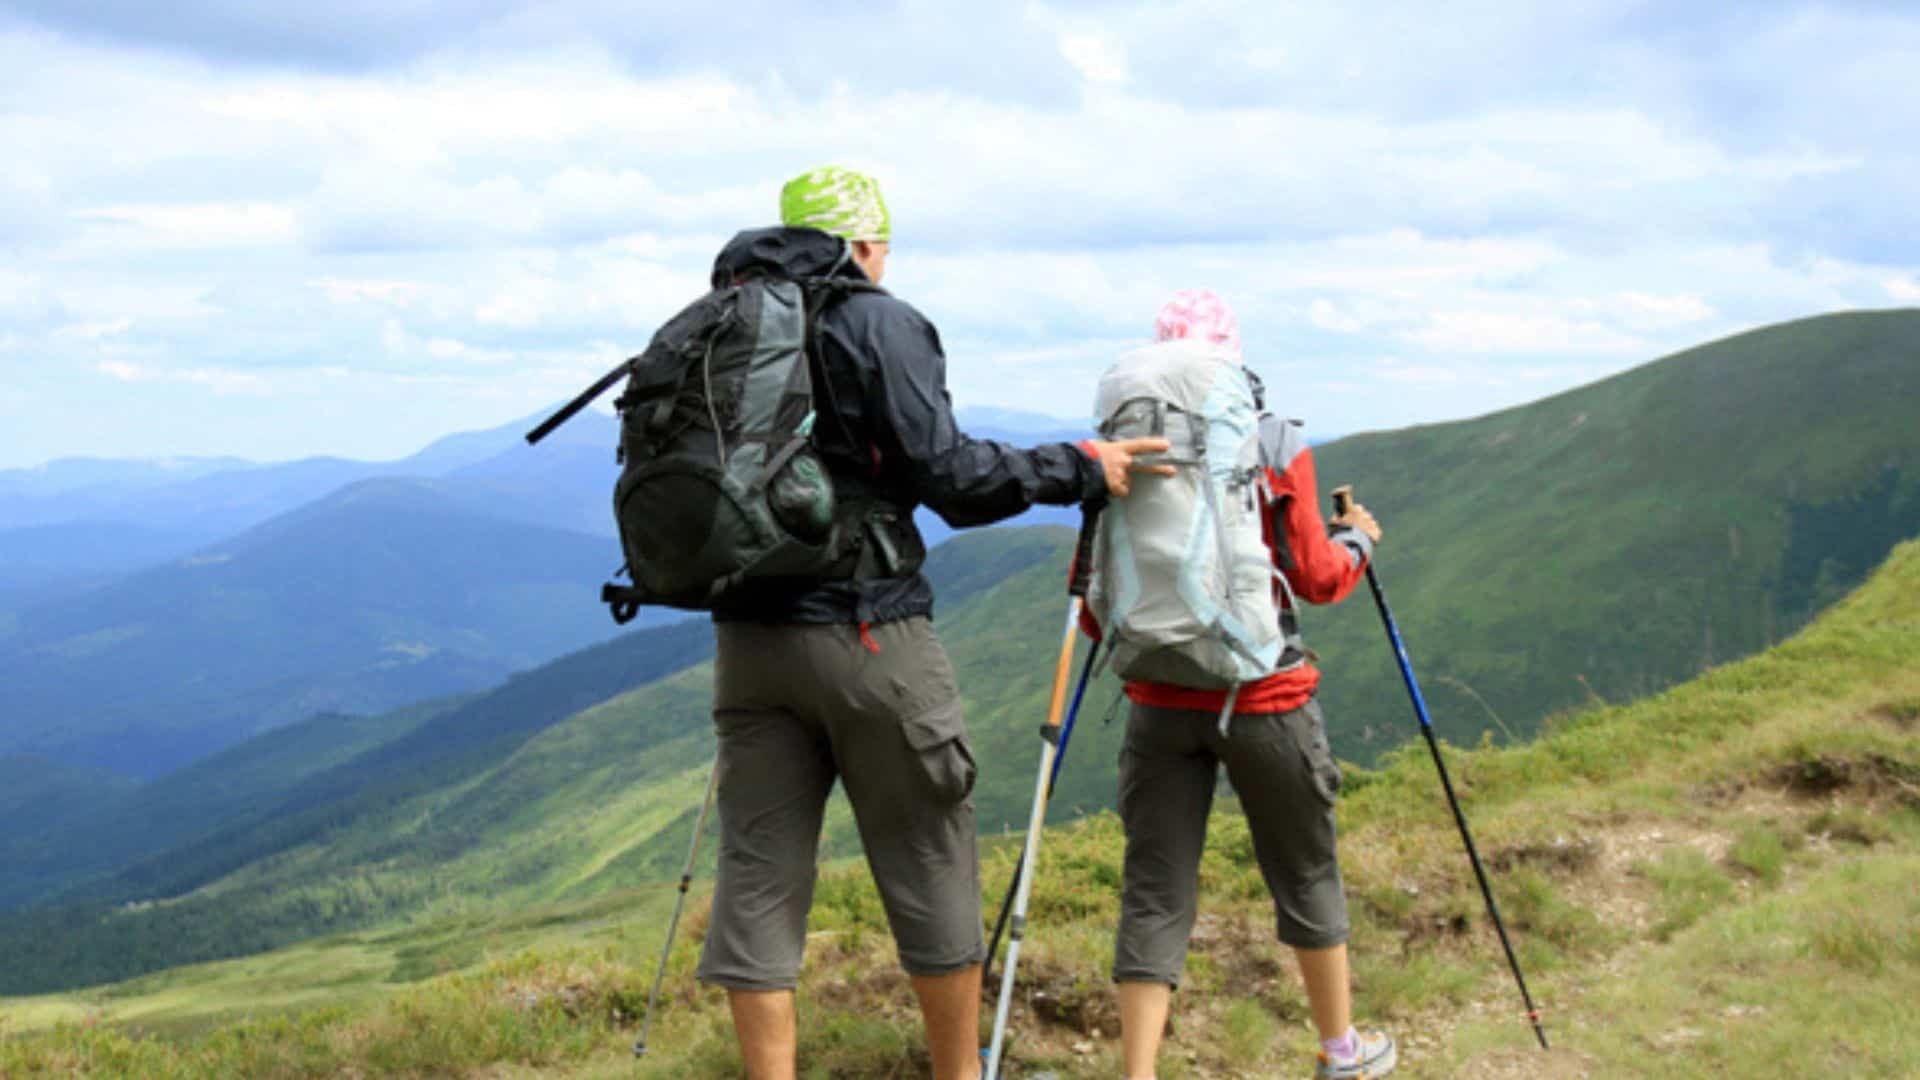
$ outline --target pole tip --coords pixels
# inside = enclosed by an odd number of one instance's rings
[[[633,1055],[637,1058],[645,1057],[648,1049],[646,1043],[643,1041],[634,1043],[632,1049]]]

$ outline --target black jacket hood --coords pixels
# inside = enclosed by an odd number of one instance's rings
[[[713,288],[726,288],[741,276],[755,271],[789,279],[836,276],[865,280],[865,275],[852,260],[850,244],[838,237],[813,228],[778,226],[741,231],[723,248],[715,260],[711,282]]]

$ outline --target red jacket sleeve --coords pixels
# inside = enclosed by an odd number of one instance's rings
[[[1294,593],[1307,602],[1319,604],[1336,603],[1345,598],[1364,575],[1368,545],[1364,535],[1343,527],[1330,536],[1318,505],[1317,479],[1311,449],[1301,448],[1283,468],[1268,468],[1267,477],[1271,499],[1277,510],[1271,520],[1284,529],[1287,550],[1292,556],[1290,563],[1280,567]]]

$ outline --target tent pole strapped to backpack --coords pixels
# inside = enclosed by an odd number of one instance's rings
[[[1104,503],[1086,505],[1068,589],[1070,597],[1046,721],[1040,731],[1042,746],[1037,772],[1034,797],[1022,854],[1017,870],[1013,910],[1007,955],[985,1067],[985,1080],[999,1080],[1019,952],[1023,941],[1032,882],[1037,866],[1040,839],[1055,760],[1063,744],[1061,719],[1084,600],[1090,578],[1095,532]]]

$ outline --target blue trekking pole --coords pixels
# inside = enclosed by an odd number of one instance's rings
[[[1038,855],[1046,805],[1066,739],[1061,721],[1066,686],[1079,629],[1079,617],[1090,582],[1093,547],[1098,519],[1105,501],[1086,504],[1069,583],[1069,601],[1046,723],[1040,729],[1042,744],[1033,803],[1023,850],[1013,881],[1011,931],[990,1042],[983,1065],[983,1080],[999,1080],[1018,957],[1024,937],[1027,908]],[[1092,670],[1091,655],[1074,699],[1076,707]]]
[[[1411,662],[1371,560],[1368,561],[1366,576],[1418,720],[1442,783],[1449,804],[1474,870],[1479,887],[1526,1007],[1526,1014],[1544,1051],[1549,1047],[1538,1010],[1531,997],[1492,892],[1442,756],[1422,694],[1413,673]],[[1344,485],[1331,492],[1336,517],[1345,516],[1352,503],[1352,485]]]

